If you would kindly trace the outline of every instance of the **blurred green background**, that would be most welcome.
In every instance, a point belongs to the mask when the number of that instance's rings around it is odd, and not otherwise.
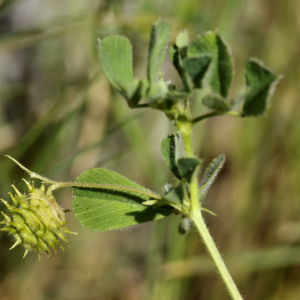
[[[23,192],[24,185],[20,178],[28,176],[3,155],[8,154],[19,160],[26,167],[54,180],[74,180],[83,170],[94,167],[106,167],[160,193],[162,184],[175,182],[160,156],[160,141],[173,129],[159,111],[130,110],[123,99],[113,91],[102,73],[97,57],[96,40],[110,34],[124,34],[133,42],[135,74],[139,78],[145,75],[148,39],[152,23],[161,18],[172,23],[173,32],[172,41],[179,31],[187,28],[192,38],[205,31],[217,29],[231,47],[235,62],[235,78],[231,93],[238,92],[243,82],[243,65],[246,59],[254,56],[262,60],[278,74],[284,74],[266,116],[258,119],[250,118],[216,117],[195,125],[194,143],[197,155],[205,159],[205,165],[220,153],[226,154],[226,164],[206,198],[205,207],[215,212],[218,216],[205,215],[210,230],[242,294],[249,300],[300,299],[300,124],[300,58],[300,0],[256,0],[205,0],[142,0],[138,1],[122,0],[0,0],[0,198],[8,200],[13,182]],[[136,300],[229,299],[223,284],[214,270],[195,229],[185,236],[177,235],[178,217],[174,216],[154,223],[147,223],[130,229],[100,233],[85,230],[69,212],[67,216],[70,230],[78,232],[79,236],[69,236],[71,246],[48,258],[44,254],[39,262],[36,253],[30,253],[24,260],[22,246],[9,251],[13,240],[0,230],[0,300],[75,299]],[[71,208],[71,189],[56,191],[57,201],[65,208]],[[178,83],[178,78],[167,56],[163,66],[164,77]],[[195,96],[194,108],[197,113],[205,111]]]

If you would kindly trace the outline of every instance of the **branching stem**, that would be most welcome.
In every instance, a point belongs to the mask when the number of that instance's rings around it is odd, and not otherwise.
[[[189,213],[185,212],[196,227],[204,244],[208,251],[230,295],[233,300],[242,300],[242,298],[214,242],[209,232],[201,213],[201,206],[199,201],[198,192],[197,169],[192,176],[189,186],[190,196],[190,208]],[[12,160],[17,164],[33,178],[39,179],[45,183],[50,184],[47,193],[51,193],[58,188],[67,187],[89,188],[94,189],[103,189],[115,191],[139,193],[148,196],[153,199],[162,200],[161,196],[149,190],[138,189],[119,185],[107,184],[103,184],[68,182],[56,182],[29,170],[13,158],[7,155]],[[216,115],[214,112],[192,120],[191,121],[187,104],[185,113],[186,117],[176,123],[177,130],[182,134],[185,152],[187,157],[194,157],[194,153],[192,143],[192,127],[195,120],[199,121],[206,118]]]

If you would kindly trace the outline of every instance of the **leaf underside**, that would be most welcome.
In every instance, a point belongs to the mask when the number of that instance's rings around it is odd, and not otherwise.
[[[168,208],[155,208],[142,205],[142,202],[152,199],[148,196],[134,192],[127,192],[115,190],[101,189],[73,188],[73,199],[72,206],[75,216],[82,225],[87,228],[96,231],[104,231],[122,228],[135,225],[146,222],[160,219],[170,215],[172,211]],[[115,172],[105,169],[92,169],[82,172],[75,182],[102,184],[111,184],[135,188],[146,191],[148,190],[134,182]]]

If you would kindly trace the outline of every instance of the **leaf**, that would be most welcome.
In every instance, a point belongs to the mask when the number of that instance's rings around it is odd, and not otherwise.
[[[170,57],[173,64],[180,76],[184,85],[186,91],[191,92],[193,87],[198,88],[202,88],[202,80],[208,68],[209,64],[211,60],[211,55],[198,55],[195,57],[188,57],[187,54],[189,42],[188,36],[186,31],[182,31],[177,35],[175,43],[170,51]]]
[[[128,101],[129,106],[131,107],[135,107],[138,103],[142,97],[143,89],[143,81],[141,80],[137,80],[135,79],[129,84],[127,88],[125,97]]]
[[[183,64],[183,59],[185,56],[186,47],[182,49],[180,49],[178,45],[175,43],[170,50],[170,54],[169,52],[170,58],[171,60],[178,73],[181,78],[182,81],[185,88],[185,91],[190,92],[191,92],[192,88],[192,83],[191,79],[188,75],[187,71],[184,69]]]
[[[225,161],[225,156],[222,154],[221,154],[210,163],[206,170],[202,181],[201,186],[199,189],[199,197],[200,201],[203,199],[207,192],[210,187],[214,181],[218,173],[222,167]]]
[[[181,176],[181,177],[186,179],[189,184],[194,173],[197,167],[201,164],[201,160],[197,158],[187,157],[183,157],[185,158],[180,158],[177,163],[178,165],[179,172]]]
[[[152,26],[150,40],[148,58],[148,66],[147,73],[150,85],[151,86],[155,81],[159,72],[162,63],[165,57],[166,52],[171,32],[171,24],[161,20],[157,22]]]
[[[261,63],[254,59],[251,59],[246,62],[245,68],[245,72],[246,86],[247,90],[245,95],[242,114],[244,116],[258,116],[264,113],[266,109],[267,105],[267,101],[269,97],[272,93],[277,82],[278,77],[273,73],[265,68]]]
[[[202,55],[202,56],[194,58],[187,58],[183,60],[183,68],[190,76],[193,82],[195,88],[199,88],[199,89],[203,87],[203,81],[205,74],[206,74],[211,61],[211,57],[207,55]]]
[[[163,139],[161,143],[161,152],[164,160],[167,165],[173,173],[178,179],[181,179],[181,176],[179,170],[178,171],[177,161],[179,157],[179,146],[178,144],[179,140],[179,136],[177,135],[169,135],[169,136]]]
[[[205,96],[204,96],[202,100],[203,105],[213,110],[218,112],[223,113],[230,110],[230,106],[229,105],[225,100],[225,99],[215,94],[209,94]]]
[[[233,75],[233,66],[231,57],[229,49],[219,35],[215,32],[208,32],[203,35],[199,37],[190,44],[187,51],[187,58],[195,60],[196,63],[197,59],[201,60],[197,63],[201,66],[204,65],[203,57],[210,57],[211,61],[208,68],[203,81],[203,87],[209,86],[212,92],[220,95],[226,98],[229,92]]]
[[[182,204],[184,197],[184,190],[181,182],[176,188],[174,188],[168,193],[164,196],[164,200],[166,200],[171,203],[178,204]]]
[[[122,95],[126,97],[126,91],[129,86],[133,82],[132,59],[132,46],[130,42],[127,38],[120,36],[109,36],[99,41],[98,45],[99,51],[99,55],[103,70],[106,76],[110,82]]]
[[[150,200],[152,197],[137,192],[121,191],[117,189],[102,189],[80,188],[73,188],[73,197],[72,207],[75,215],[79,222],[86,228],[96,231],[103,231],[122,228],[146,222],[163,218],[171,214],[171,210],[167,208],[156,208],[144,206],[142,202]],[[111,184],[126,187],[136,188],[142,191],[150,191],[115,172],[105,169],[93,169],[82,172],[76,180],[76,182],[102,184]]]
[[[211,57],[203,55],[203,56],[195,58],[186,58],[183,62],[183,67],[190,76],[194,84],[194,87],[199,89],[203,87],[203,79],[208,69],[209,65],[211,61]]]

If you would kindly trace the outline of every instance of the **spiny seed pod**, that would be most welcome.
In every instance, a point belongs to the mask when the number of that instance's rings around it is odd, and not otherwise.
[[[58,239],[59,238],[70,244],[65,235],[67,234],[78,234],[70,231],[66,226],[66,221],[64,212],[55,200],[50,190],[46,193],[44,184],[39,188],[35,188],[33,182],[32,185],[23,179],[28,187],[28,194],[21,194],[13,184],[12,186],[17,194],[14,196],[10,193],[9,193],[14,205],[10,205],[7,201],[0,199],[6,206],[11,214],[7,215],[1,212],[5,219],[5,221],[0,222],[6,226],[0,229],[2,231],[7,231],[15,238],[15,242],[10,249],[14,248],[18,245],[23,245],[25,248],[25,252],[23,257],[25,257],[29,251],[33,250],[37,251],[39,258],[42,252],[45,251],[49,257],[51,254],[49,246],[53,248],[56,254],[55,244],[64,250]]]

